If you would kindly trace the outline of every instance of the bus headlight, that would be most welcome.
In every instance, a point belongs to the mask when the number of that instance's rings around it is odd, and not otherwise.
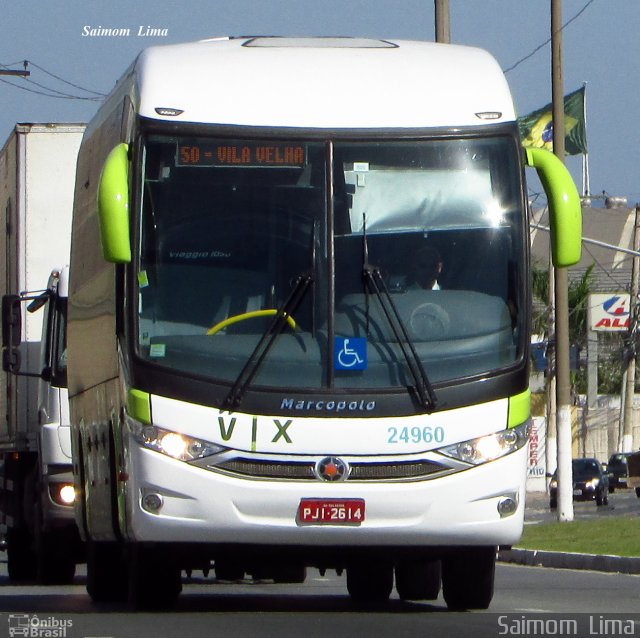
[[[144,425],[129,418],[129,428],[135,440],[144,447],[161,453],[176,459],[187,462],[203,458],[221,452],[224,448],[210,442],[150,425]]]
[[[500,431],[492,434],[451,445],[435,450],[439,453],[473,465],[478,465],[495,460],[514,452],[525,446],[528,441],[530,428],[529,422],[517,427]]]

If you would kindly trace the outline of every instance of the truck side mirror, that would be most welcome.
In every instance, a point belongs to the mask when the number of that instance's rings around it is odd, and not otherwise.
[[[21,300],[19,295],[8,294],[2,297],[2,367],[5,372],[13,373],[17,373],[20,368],[21,360],[19,348],[21,341],[22,315],[21,314]]]
[[[21,342],[21,329],[22,325],[21,304],[20,295],[9,294],[2,296],[2,348],[19,346]]]
[[[102,248],[104,259],[112,263],[130,263],[131,257],[128,200],[128,191],[129,187],[128,174],[129,161],[128,156],[128,145],[122,142],[112,149],[105,162],[100,179],[98,190],[98,213]]]
[[[19,349],[14,347],[3,349],[2,358],[2,365],[3,371],[13,374],[17,374],[19,372],[21,364],[21,357]]]

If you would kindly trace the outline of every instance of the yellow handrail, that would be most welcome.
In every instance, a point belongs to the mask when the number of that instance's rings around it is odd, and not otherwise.
[[[252,311],[232,316],[216,324],[209,329],[206,334],[210,336],[215,334],[228,326],[245,320],[259,317],[272,316],[278,313],[278,309],[264,309],[262,310]],[[296,323],[291,316],[285,315],[285,318],[294,331],[297,327]]]

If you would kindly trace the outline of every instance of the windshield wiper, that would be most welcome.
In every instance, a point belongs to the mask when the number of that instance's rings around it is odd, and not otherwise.
[[[234,409],[239,406],[247,389],[251,384],[265,358],[273,346],[277,338],[287,324],[290,317],[294,316],[302,301],[307,291],[313,283],[313,277],[309,272],[298,277],[288,297],[280,308],[278,308],[274,318],[247,360],[222,404],[224,408]]]
[[[381,274],[379,268],[365,263],[363,270],[363,277],[370,290],[375,294],[383,310],[385,316],[393,332],[414,380],[416,393],[421,406],[428,411],[435,409],[437,402],[437,398],[411,338]]]
[[[389,325],[392,330],[415,383],[414,387],[420,404],[426,411],[431,411],[436,407],[437,398],[426,372],[402,318],[383,278],[379,268],[370,264],[368,258],[368,250],[366,228],[366,220],[363,220],[363,278],[365,285],[365,294],[369,291],[373,292],[378,300]],[[367,295],[366,300],[367,332],[369,329],[369,304]]]

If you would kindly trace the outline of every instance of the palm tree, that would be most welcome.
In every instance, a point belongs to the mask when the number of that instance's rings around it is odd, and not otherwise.
[[[569,282],[568,287],[569,322],[569,334],[570,344],[579,348],[585,348],[587,339],[587,313],[588,299],[593,283],[593,270],[594,266],[592,263],[586,270],[579,279],[575,279]],[[538,266],[534,264],[532,275],[533,305],[533,313],[532,322],[533,332],[543,336],[546,340],[549,336],[549,328],[551,309],[549,294],[549,270]],[[581,389],[586,383],[586,376],[585,371],[572,372],[572,386],[577,389]]]
[[[593,284],[593,264],[586,269],[580,279],[569,282],[568,289],[569,321],[570,344],[584,345],[586,341],[587,327],[587,300]],[[549,271],[534,264],[532,275],[532,285],[534,301],[534,312],[532,322],[534,332],[548,337],[549,329],[550,310],[549,287]]]

